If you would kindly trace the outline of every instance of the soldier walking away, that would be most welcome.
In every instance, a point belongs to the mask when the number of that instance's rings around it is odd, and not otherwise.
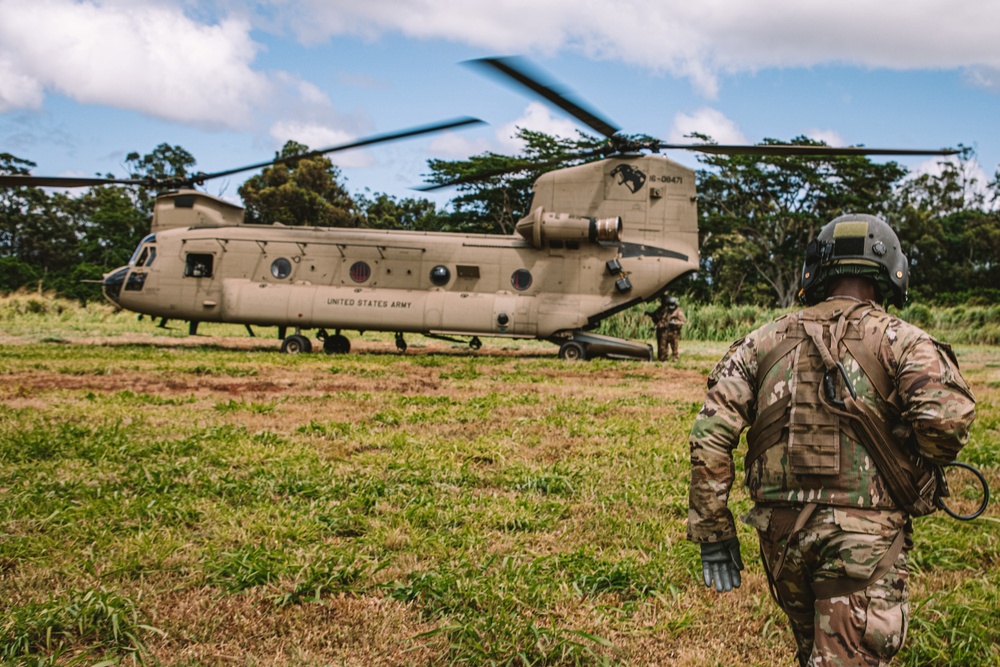
[[[661,306],[654,311],[646,313],[653,319],[656,333],[658,354],[658,361],[666,361],[670,357],[674,362],[678,361],[679,344],[681,329],[687,321],[676,297],[668,297],[664,295],[661,299]]]
[[[886,302],[902,308],[908,286],[908,264],[893,230],[877,216],[844,215],[827,224],[807,247],[799,298],[808,307],[775,320],[735,342],[708,377],[708,394],[690,434],[691,470],[688,539],[700,544],[705,585],[724,593],[740,586],[743,567],[734,519],[726,504],[734,478],[733,454],[744,428],[749,427],[745,463],[747,491],[756,505],[742,520],[757,530],[762,558],[772,595],[791,622],[799,665],[886,665],[904,643],[908,621],[908,552],[912,546],[910,517],[932,512],[943,494],[941,466],[953,461],[967,441],[976,403],[950,347],[885,311]]]

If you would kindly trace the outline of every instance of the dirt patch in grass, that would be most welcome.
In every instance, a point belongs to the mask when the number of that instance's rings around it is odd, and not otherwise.
[[[344,596],[326,597],[321,601],[277,608],[267,595],[256,591],[226,596],[210,590],[187,590],[157,598],[157,607],[151,611],[151,622],[166,633],[166,637],[151,640],[147,645],[153,658],[161,665],[269,665],[328,664],[362,666],[432,665],[439,654],[432,641],[416,637],[435,628],[432,624],[421,622],[410,606],[385,598]]]

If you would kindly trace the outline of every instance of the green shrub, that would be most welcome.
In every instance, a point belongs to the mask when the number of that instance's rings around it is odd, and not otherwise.
[[[935,337],[953,344],[1000,345],[1000,305],[975,306],[970,304],[947,307],[932,306],[921,303],[911,303],[901,310],[890,310],[902,319],[923,329]],[[721,342],[736,340],[754,329],[795,309],[774,309],[748,305],[736,306],[681,304],[688,321],[682,334],[685,339]],[[654,310],[650,304],[641,304],[603,320],[598,329],[598,333],[629,339],[651,340],[656,336],[652,320],[645,314]]]

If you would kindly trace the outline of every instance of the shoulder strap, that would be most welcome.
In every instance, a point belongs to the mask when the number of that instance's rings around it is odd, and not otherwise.
[[[894,382],[885,367],[872,348],[880,345],[890,321],[888,317],[881,317],[878,322],[872,335],[865,336],[864,331],[860,331],[860,338],[845,337],[844,342],[848,350],[859,365],[873,387],[886,403],[895,405],[899,402],[895,392]]]
[[[777,332],[782,334],[782,338],[762,358],[758,358],[757,371],[755,377],[756,388],[759,388],[767,374],[777,362],[796,348],[804,340],[802,336],[798,317],[791,315],[777,325]]]
[[[804,338],[791,336],[786,331],[786,336],[767,353],[758,365],[756,376],[756,386],[759,388],[763,380],[774,365],[801,344]]]

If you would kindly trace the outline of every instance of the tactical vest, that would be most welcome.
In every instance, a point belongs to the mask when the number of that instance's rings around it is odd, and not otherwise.
[[[744,465],[748,474],[761,457],[773,447],[782,446],[786,490],[791,496],[798,490],[802,502],[811,502],[818,493],[834,499],[830,504],[859,505],[848,497],[859,492],[859,479],[866,472],[857,468],[861,446],[879,473],[870,480],[886,490],[894,505],[917,517],[934,511],[936,497],[947,494],[940,467],[923,460],[918,454],[909,430],[899,417],[901,406],[892,376],[879,359],[878,352],[891,316],[869,304],[831,299],[781,320],[775,344],[769,349],[759,349],[756,382],[758,393],[757,417],[747,435],[748,450]],[[759,390],[770,371],[787,357],[785,364],[793,364],[794,384],[780,398],[764,406],[769,397]],[[858,383],[869,403],[857,396],[843,363],[849,352],[867,381]]]

